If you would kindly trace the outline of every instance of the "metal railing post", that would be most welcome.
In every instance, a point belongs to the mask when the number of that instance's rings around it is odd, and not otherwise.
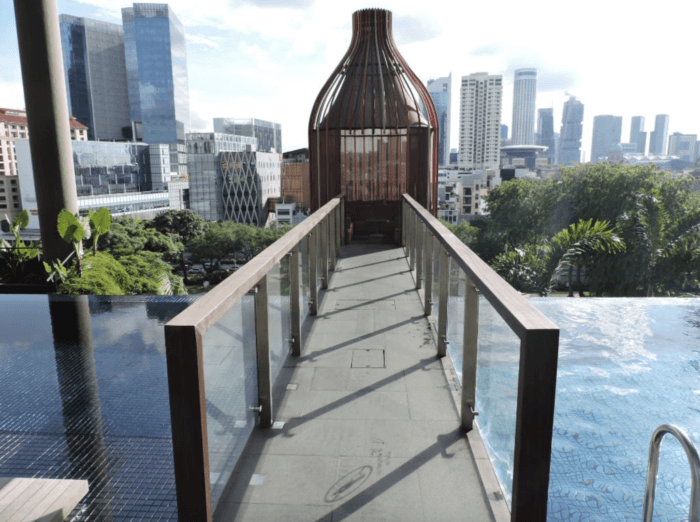
[[[345,197],[341,197],[340,200],[340,240],[339,245],[342,246],[346,244],[345,237]]]
[[[424,232],[424,242],[425,277],[424,294],[424,303],[425,315],[428,316],[432,313],[432,297],[433,275],[433,262],[434,252],[433,254],[434,239],[428,227],[426,225]]]
[[[337,218],[337,207],[330,212],[329,217],[329,243],[330,265],[330,270],[335,272],[336,262],[336,232],[337,228],[336,224]]]
[[[545,521],[547,517],[547,506],[556,386],[559,333],[559,329],[532,329],[525,331],[521,338],[520,351],[513,473],[511,512],[511,521]]]
[[[258,393],[260,412],[260,426],[264,428],[272,426],[272,420],[273,416],[271,368],[269,338],[267,277],[265,274],[261,279],[256,288],[254,301],[255,311],[256,350],[257,362]]]
[[[440,291],[439,298],[438,323],[438,357],[444,357],[447,352],[447,340],[446,338],[447,326],[449,286],[450,274],[450,255],[441,243],[439,246],[440,261],[439,270]]]
[[[407,212],[407,208],[408,206],[405,200],[406,199],[402,199],[402,212],[401,231],[402,229],[401,244],[405,250],[407,256],[407,228],[406,230],[407,224],[407,218],[406,220]]]
[[[466,278],[464,306],[463,354],[462,377],[461,418],[462,429],[466,431],[472,430],[474,417],[476,416],[476,385],[477,371],[479,303],[477,289],[468,275]]]
[[[300,294],[299,243],[290,251],[289,266],[290,288],[290,303],[291,325],[291,350],[293,356],[301,356],[301,327]]]
[[[310,297],[309,308],[309,314],[313,316],[317,315],[318,286],[317,285],[317,243],[318,225],[311,230],[308,236],[309,275],[309,292]]]
[[[191,513],[199,513],[203,521],[212,521],[212,515],[206,407],[204,381],[204,372],[202,336],[194,326],[171,326],[165,325],[167,371],[176,489],[179,518],[184,519]]]
[[[328,289],[328,250],[329,242],[328,238],[329,226],[329,220],[327,216],[319,225],[319,230],[321,242],[321,283],[322,289]]]
[[[336,216],[336,234],[335,238],[336,240],[335,244],[336,254],[336,262],[337,264],[337,259],[340,255],[340,251],[342,230],[342,217],[341,212],[342,200],[341,200],[335,210]]]
[[[416,285],[416,290],[420,290],[421,288],[423,261],[423,235],[424,237],[423,229],[424,227],[422,222],[418,216],[416,216],[416,225],[415,229],[416,231],[415,235],[416,241],[415,253],[416,259],[416,273],[415,277]]]
[[[415,245],[414,214],[413,210],[409,207],[407,210],[407,254],[409,266],[409,270],[412,271],[415,269],[415,256],[414,245]]]

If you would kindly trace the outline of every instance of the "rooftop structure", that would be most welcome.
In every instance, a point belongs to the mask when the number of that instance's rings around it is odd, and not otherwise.
[[[254,118],[245,119],[239,118],[214,118],[214,132],[231,134],[241,136],[253,137],[257,139],[258,147],[258,151],[263,152],[282,153],[282,145],[281,124]]]
[[[392,13],[379,9],[365,9],[353,13],[353,34],[349,49],[316,98],[309,120],[309,143],[312,210],[316,210],[341,192],[345,196],[346,212],[356,234],[383,234],[393,241],[401,227],[400,203],[402,194],[409,193],[427,207],[430,212],[435,212],[438,155],[437,114],[429,93],[397,50],[392,33]]]

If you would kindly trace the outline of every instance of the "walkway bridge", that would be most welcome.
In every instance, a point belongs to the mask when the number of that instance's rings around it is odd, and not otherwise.
[[[344,520],[451,521],[545,521],[546,513],[559,331],[413,199],[404,196],[403,247],[380,244],[342,244],[343,200],[335,198],[165,326],[178,505],[180,520],[282,520],[339,521]],[[478,332],[478,294],[482,294],[521,339],[512,501],[509,507],[496,478],[475,421]],[[450,342],[462,351],[464,388],[447,353]],[[448,332],[448,322],[464,325],[458,339]],[[460,317],[454,317],[454,303],[461,303]]]

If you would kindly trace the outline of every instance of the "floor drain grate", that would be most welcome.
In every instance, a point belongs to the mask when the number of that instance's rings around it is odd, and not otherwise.
[[[385,368],[385,354],[383,349],[354,349],[352,355],[351,368]]]

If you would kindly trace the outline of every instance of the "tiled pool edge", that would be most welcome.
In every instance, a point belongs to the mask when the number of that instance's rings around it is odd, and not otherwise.
[[[493,516],[496,522],[511,522],[511,512],[506,501],[506,497],[501,484],[497,477],[481,435],[478,420],[474,424],[476,428],[465,434],[469,442],[469,446],[472,451],[478,474],[484,494],[487,498]],[[452,358],[448,354],[440,359],[442,370],[448,383],[450,392],[456,411],[459,412],[461,407],[461,384],[454,368]],[[434,343],[437,348],[437,327],[435,314],[431,314],[427,318],[430,325],[430,332]],[[420,289],[416,290],[422,302],[426,299],[422,285]],[[415,283],[415,274],[411,271],[411,276]]]

